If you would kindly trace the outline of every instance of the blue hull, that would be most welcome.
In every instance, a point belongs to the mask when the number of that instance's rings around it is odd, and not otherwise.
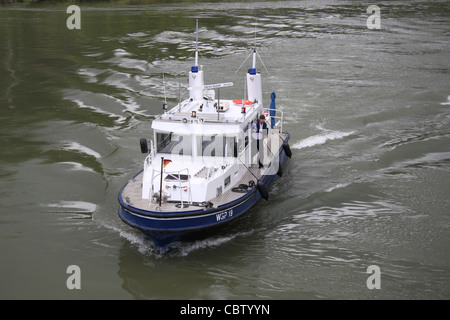
[[[128,205],[123,200],[121,196],[122,190],[119,194],[119,202],[120,206],[118,212],[121,219],[130,226],[138,229],[151,239],[157,247],[163,250],[168,247],[171,243],[196,239],[205,234],[208,234],[218,228],[228,224],[240,217],[250,209],[260,198],[261,194],[255,186],[237,200],[227,203],[216,208],[204,209],[180,212],[158,212],[142,210]],[[259,180],[268,188],[277,176],[275,173],[274,175],[265,175]],[[279,161],[283,167],[287,157],[285,150],[282,146],[279,151]],[[285,141],[289,141],[289,133]]]

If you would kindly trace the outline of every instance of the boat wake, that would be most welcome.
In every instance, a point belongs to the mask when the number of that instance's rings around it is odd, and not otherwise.
[[[450,105],[450,95],[447,97],[447,101],[445,102],[441,102],[441,105]]]
[[[327,141],[339,139],[346,137],[355,133],[355,131],[344,132],[338,131],[332,131],[324,129],[323,130],[327,131],[324,133],[311,136],[298,142],[293,145],[292,148],[297,149],[301,149],[309,147],[313,147],[313,146],[325,144]]]
[[[352,183],[339,183],[337,184],[332,186],[324,190],[326,192],[332,192],[334,190],[338,189],[342,189],[350,185]]]
[[[102,225],[113,231],[118,233],[120,237],[126,240],[130,244],[137,247],[138,251],[142,254],[146,254],[155,255],[160,254],[157,248],[153,246],[151,242],[144,234],[130,231],[128,230],[124,230],[121,228],[107,223]]]
[[[239,232],[232,234],[228,234],[212,236],[207,238],[190,242],[175,242],[163,251],[152,243],[150,239],[143,234],[122,229],[119,227],[109,225],[106,227],[120,234],[118,235],[128,241],[132,246],[136,246],[139,252],[139,253],[157,258],[169,256],[176,257],[184,257],[201,250],[218,247],[230,242],[239,237],[244,237],[253,233],[253,230],[243,232]]]
[[[186,242],[180,243],[182,242],[175,243],[171,246],[170,250],[176,256],[186,256],[190,254],[199,250],[217,247],[223,245],[232,241],[236,238],[249,235],[254,232],[252,230],[244,232],[240,232],[233,234],[228,235],[216,236],[204,239],[191,242]]]

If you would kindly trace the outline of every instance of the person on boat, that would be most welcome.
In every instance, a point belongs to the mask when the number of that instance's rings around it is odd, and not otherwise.
[[[265,121],[265,117],[262,113],[259,118],[252,124],[253,133],[252,135],[253,137],[256,141],[256,145],[257,151],[260,155],[259,160],[259,168],[263,167],[262,161],[264,152],[259,152],[260,150],[260,142],[264,137],[264,133],[268,134],[267,133],[267,125]],[[262,144],[264,142],[261,142],[261,146]]]

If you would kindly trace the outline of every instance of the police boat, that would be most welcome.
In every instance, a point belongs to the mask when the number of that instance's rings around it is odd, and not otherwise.
[[[147,155],[143,161],[143,168],[127,182],[119,192],[119,216],[127,224],[141,231],[152,240],[156,247],[164,251],[176,242],[193,241],[241,217],[261,198],[269,200],[269,186],[277,176],[281,177],[283,164],[292,154],[288,143],[290,135],[283,130],[283,112],[275,107],[275,93],[271,94],[270,108],[264,107],[263,101],[261,73],[256,70],[257,49],[252,49],[253,63],[246,76],[245,96],[226,99],[220,98],[220,90],[232,86],[232,82],[212,84],[205,84],[203,71],[198,62],[198,21],[197,24],[195,61],[189,73],[188,98],[169,109],[163,102],[163,112],[152,121],[152,136],[140,139],[141,152]]]

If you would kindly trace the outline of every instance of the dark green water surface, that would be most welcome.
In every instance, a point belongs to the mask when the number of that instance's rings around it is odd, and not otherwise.
[[[381,1],[381,30],[369,30],[366,25],[368,3],[361,1],[174,2],[137,4],[125,2],[80,2],[81,30],[66,28],[68,2],[0,5],[0,299],[450,299],[450,30],[448,1]],[[277,95],[277,105],[285,114],[285,129],[290,132],[293,156],[286,165],[283,177],[272,184],[269,202],[260,201],[238,225],[200,241],[184,244],[163,255],[139,232],[122,223],[117,214],[117,195],[123,184],[141,168],[144,158],[139,149],[139,138],[150,135],[152,115],[160,113],[164,94],[162,76],[165,72],[167,98],[171,105],[178,102],[178,82],[185,88],[187,75],[194,58],[196,17],[199,21],[200,61],[205,72],[205,83],[234,82],[235,86],[225,91],[229,98],[240,98],[248,62],[236,73],[256,42],[269,75],[258,60],[263,77],[263,92],[266,103],[274,90]],[[69,265],[79,265],[81,272],[81,290],[69,290],[66,285]],[[376,264],[381,270],[381,289],[368,290],[366,268]]]

